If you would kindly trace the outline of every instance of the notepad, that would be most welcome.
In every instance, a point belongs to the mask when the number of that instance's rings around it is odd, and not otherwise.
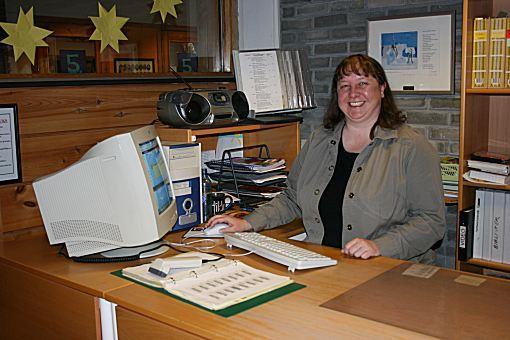
[[[147,271],[150,264],[122,269],[122,275],[142,283],[155,287],[160,287],[171,294],[193,303],[214,311],[232,306],[293,283],[290,277],[282,276],[256,269],[236,260],[222,259],[217,261],[205,263],[199,268],[191,270],[184,270],[170,274],[164,279]]]

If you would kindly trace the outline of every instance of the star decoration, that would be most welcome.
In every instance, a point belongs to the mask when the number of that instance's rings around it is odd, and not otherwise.
[[[33,7],[25,14],[21,6],[17,22],[16,24],[10,23],[0,23],[0,27],[2,27],[9,36],[0,42],[13,46],[15,58],[16,62],[23,53],[29,58],[30,62],[34,65],[36,46],[49,46],[42,39],[54,32],[34,26],[33,15]]]
[[[121,30],[121,29],[129,19],[124,17],[117,17],[116,12],[116,7],[114,4],[110,11],[105,10],[100,3],[98,3],[99,9],[99,17],[89,17],[92,21],[96,28],[96,29],[90,37],[89,40],[100,40],[101,44],[100,53],[109,45],[119,54],[119,40],[128,40],[128,39]]]
[[[182,1],[180,0],[152,0],[154,1],[152,9],[150,13],[152,14],[159,11],[161,15],[163,23],[165,21],[167,13],[170,13],[173,17],[177,18],[177,14],[175,8],[175,6],[182,3]]]

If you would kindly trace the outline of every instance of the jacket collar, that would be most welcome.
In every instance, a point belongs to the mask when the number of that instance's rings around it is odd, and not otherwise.
[[[397,129],[391,129],[383,128],[379,126],[376,126],[374,133],[374,140],[378,139],[383,140],[388,140],[398,138],[398,136]],[[342,121],[338,123],[334,130],[334,135],[339,138],[341,137],[341,133],[347,121],[343,120]]]

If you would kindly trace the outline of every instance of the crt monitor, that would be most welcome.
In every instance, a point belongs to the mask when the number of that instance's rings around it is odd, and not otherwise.
[[[33,185],[46,231],[51,244],[65,243],[69,257],[79,257],[123,247],[132,247],[147,244],[162,238],[175,224],[177,217],[176,204],[167,162],[163,155],[161,143],[153,126],[147,126],[131,132],[117,135],[107,139],[95,145],[76,163],[58,172],[36,180]]]

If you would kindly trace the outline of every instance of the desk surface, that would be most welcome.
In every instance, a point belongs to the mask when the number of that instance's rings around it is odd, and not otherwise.
[[[301,246],[338,259],[339,265],[332,267],[300,271],[291,273],[283,266],[254,255],[242,257],[242,261],[251,266],[275,273],[292,277],[296,282],[304,284],[305,288],[256,307],[229,318],[225,318],[109,274],[113,271],[125,267],[140,264],[149,260],[107,264],[86,264],[72,262],[57,254],[58,248],[49,246],[45,236],[32,239],[0,242],[0,262],[13,266],[96,297],[103,297],[118,305],[118,309],[125,316],[124,310],[135,316],[147,319],[159,326],[163,325],[190,337],[217,338],[230,338],[234,337],[249,338],[255,337],[272,338],[324,338],[332,335],[353,338],[428,338],[428,336],[390,325],[322,307],[320,305],[355,287],[357,287],[403,263],[403,261],[381,257],[368,260],[360,260],[344,257],[338,249],[302,243]],[[268,231],[269,235],[279,238],[291,236],[301,231],[299,223],[295,223]],[[151,327],[143,329],[138,335],[153,335]],[[223,240],[214,251],[227,252]],[[167,236],[174,240],[180,239],[183,231]]]

